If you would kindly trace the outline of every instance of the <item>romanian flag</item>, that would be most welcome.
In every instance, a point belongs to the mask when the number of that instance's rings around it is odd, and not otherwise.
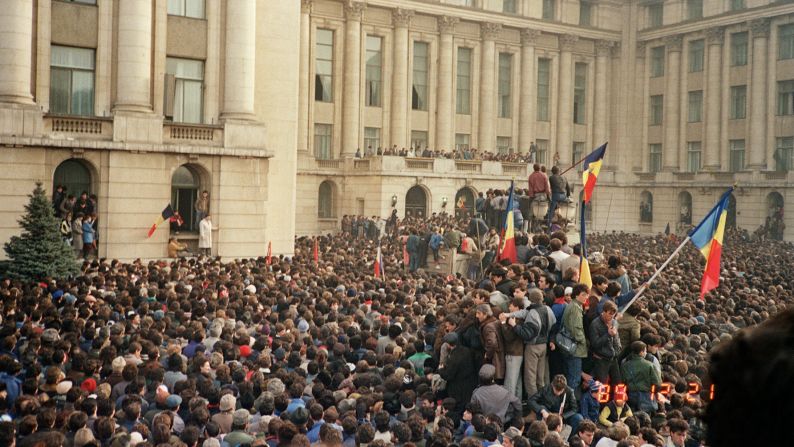
[[[595,186],[597,177],[599,174],[607,146],[607,143],[604,143],[585,158],[583,166],[583,200],[585,204],[589,203]]]
[[[266,258],[266,265],[271,265],[272,263],[272,241],[269,241],[268,246]]]
[[[374,278],[382,278],[384,275],[384,266],[383,266],[381,249],[380,244],[377,249],[377,253],[374,264]]]
[[[316,264],[319,262],[319,242],[317,238],[314,239],[313,255],[313,259]]]
[[[150,238],[154,233],[159,225],[165,221],[171,219],[175,214],[173,209],[170,203],[162,212],[155,222],[148,231],[147,238]]]
[[[580,261],[580,268],[579,283],[584,284],[588,286],[588,288],[592,288],[592,279],[589,267],[589,262],[583,255]]]
[[[733,190],[731,186],[722,196],[715,206],[706,216],[697,227],[694,228],[689,234],[689,238],[698,249],[699,249],[706,259],[706,264],[702,280],[700,299],[702,300],[707,292],[717,287],[719,283],[720,271],[720,261],[722,249],[724,231],[727,217],[727,210],[729,199]]]
[[[586,221],[586,203],[583,201],[580,213],[581,224],[580,227],[580,234],[581,256],[579,270],[579,283],[586,284],[588,288],[592,288],[592,279],[587,258]]]
[[[515,242],[514,225],[514,184],[512,181],[511,184],[506,210],[506,216],[503,228],[504,235],[503,242],[499,257],[499,260],[508,259],[512,263],[517,263],[517,254]]]

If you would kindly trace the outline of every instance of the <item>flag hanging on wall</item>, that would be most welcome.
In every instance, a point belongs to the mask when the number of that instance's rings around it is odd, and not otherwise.
[[[155,222],[148,231],[147,238],[150,238],[154,233],[159,225],[165,221],[171,219],[175,214],[171,204],[168,204],[166,208],[162,212]]]

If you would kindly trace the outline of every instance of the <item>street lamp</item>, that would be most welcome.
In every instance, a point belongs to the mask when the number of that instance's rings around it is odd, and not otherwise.
[[[445,208],[447,206],[448,200],[446,196],[445,196],[443,197],[442,198],[442,208]]]
[[[396,206],[398,199],[395,193],[391,198],[391,206],[392,208],[396,207]]]

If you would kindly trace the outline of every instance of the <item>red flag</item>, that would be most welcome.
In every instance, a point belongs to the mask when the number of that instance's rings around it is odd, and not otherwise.
[[[271,265],[272,263],[272,241],[269,241],[268,246],[266,260],[266,265]]]
[[[374,274],[375,278],[381,278],[383,275],[383,269],[381,249],[380,244],[377,249],[377,253],[374,264]]]
[[[314,241],[313,256],[314,262],[317,263],[319,262],[319,242],[317,238],[316,237]]]

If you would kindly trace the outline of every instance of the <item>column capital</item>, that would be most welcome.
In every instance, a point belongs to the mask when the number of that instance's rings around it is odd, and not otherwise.
[[[313,8],[314,0],[301,0],[301,13],[306,14],[311,14]]]
[[[610,55],[611,50],[615,45],[615,41],[603,40],[596,40],[595,43],[596,56],[606,56]]]
[[[572,51],[578,41],[578,36],[571,34],[564,34],[559,36],[559,46],[562,51]]]
[[[636,44],[636,53],[637,57],[645,57],[646,48],[647,44],[647,41],[637,41]]]
[[[502,25],[498,23],[493,23],[487,22],[481,24],[481,35],[483,40],[495,40],[499,35],[502,29]]]
[[[710,28],[706,30],[706,38],[709,45],[722,45],[724,41],[725,28],[721,26]]]
[[[366,3],[360,1],[356,1],[348,0],[344,6],[345,13],[347,20],[360,21],[364,10],[366,9]]]
[[[673,35],[663,38],[663,42],[667,49],[672,52],[679,52],[682,50],[683,40],[683,35],[677,34],[678,35]]]
[[[521,33],[521,41],[522,45],[534,45],[537,41],[541,34],[542,34],[540,30],[526,28],[521,30],[520,35]]]
[[[770,18],[761,18],[759,19],[750,20],[748,23],[753,38],[758,37],[769,37],[770,29]]]
[[[449,34],[454,32],[455,26],[459,22],[459,18],[450,16],[441,16],[437,18],[437,22],[438,28],[440,33],[445,34]]]
[[[394,26],[399,27],[410,27],[412,19],[414,15],[414,11],[401,8],[397,8],[392,11],[392,21]]]

